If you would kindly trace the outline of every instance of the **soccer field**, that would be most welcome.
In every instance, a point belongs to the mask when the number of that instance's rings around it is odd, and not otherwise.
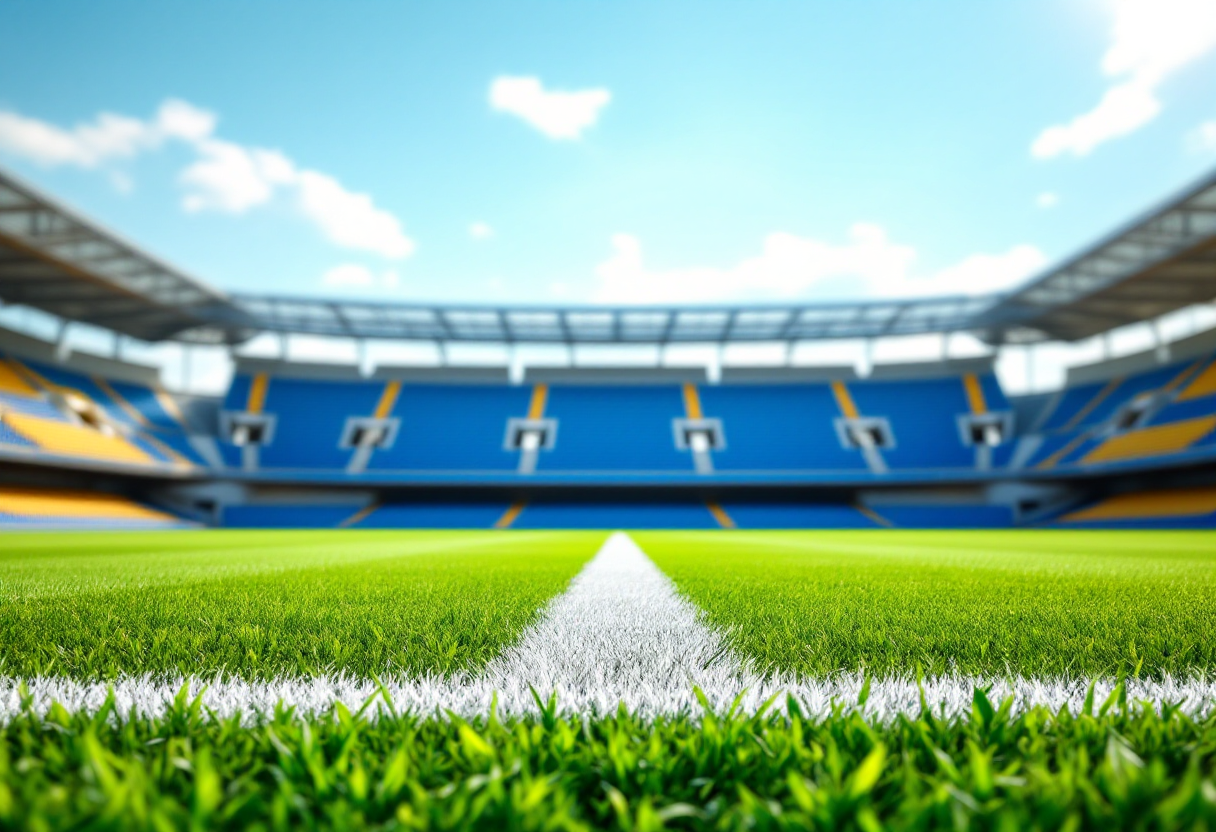
[[[1216,534],[1178,532],[645,532],[212,532],[7,535],[0,559],[0,664],[5,752],[0,758],[0,821],[55,828],[122,817],[151,827],[197,824],[515,828],[923,828],[969,822],[996,828],[1117,825],[1149,816],[1163,829],[1215,823]]]

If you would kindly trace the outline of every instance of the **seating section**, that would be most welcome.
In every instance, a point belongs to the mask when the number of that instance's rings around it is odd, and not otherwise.
[[[1110,497],[1060,517],[1055,525],[1078,528],[1216,528],[1216,486],[1129,493]]]
[[[54,406],[48,402],[26,374],[24,366],[14,359],[7,359],[0,355],[0,411],[15,412],[50,420],[67,421],[62,413]]]
[[[0,447],[50,454],[55,456],[128,465],[185,468],[202,463],[188,441],[183,423],[169,412],[177,409],[167,394],[137,385],[114,382],[10,356],[0,356]]]
[[[759,385],[707,386],[700,389],[704,415],[722,419],[725,436],[725,449],[713,453],[714,469],[725,472],[785,470],[867,472],[866,461],[860,453],[840,443],[834,422],[842,416],[830,387],[826,384],[802,385]]]
[[[672,420],[686,416],[681,388],[673,385],[647,386],[570,386],[549,388],[545,415],[559,422],[554,452],[541,454],[537,471],[573,471],[694,472],[691,454],[676,449]]]
[[[1178,422],[1151,426],[1114,435],[1087,452],[1081,459],[1082,463],[1089,463],[1137,459],[1181,452],[1193,446],[1197,442],[1210,434],[1216,426],[1216,416],[1205,416]]]
[[[360,508],[348,505],[260,505],[230,506],[224,510],[223,525],[236,528],[346,528],[367,529],[416,528],[447,529],[473,528],[490,529],[643,529],[720,528],[720,523],[707,505],[699,502],[659,503],[643,502],[597,503],[540,501],[514,505],[489,500],[480,502],[433,502],[393,503]]]
[[[241,505],[224,507],[221,525],[232,528],[337,528],[359,511],[358,507],[347,505]]]
[[[510,511],[510,505],[499,502],[475,503],[426,503],[377,505],[350,525],[355,528],[428,528],[439,529],[480,528],[494,528]]]
[[[1015,524],[1009,507],[984,505],[908,505],[871,507],[841,503],[735,501],[722,504],[694,501],[564,501],[541,499],[512,505],[492,500],[459,503],[430,501],[377,504],[364,508],[348,505],[254,505],[226,507],[222,525],[239,528],[341,528],[378,529],[405,528],[534,529],[881,529],[1009,528]]]
[[[517,529],[715,529],[720,527],[719,522],[705,504],[692,501],[685,503],[639,502],[615,503],[585,503],[539,502],[525,506],[510,527]]]
[[[187,527],[191,525],[168,513],[154,509],[120,496],[97,492],[9,487],[0,486],[0,529],[45,528],[85,529],[102,528],[167,529]]]
[[[871,529],[882,528],[886,525],[881,518],[863,508],[849,504],[776,502],[772,503],[725,503],[722,507],[736,527],[742,529]]]
[[[1180,362],[1124,378],[1074,387],[1063,392],[1043,425],[1040,446],[1027,462],[1028,467],[1044,470],[1166,460],[1185,454],[1216,452],[1216,363],[1210,355],[1200,359]]]
[[[397,439],[392,448],[374,453],[368,471],[404,470],[509,473],[518,467],[518,454],[504,448],[507,420],[513,417],[525,417],[528,413],[530,388],[483,385],[414,385],[402,385],[391,415],[401,419]]]
[[[1012,447],[1012,438],[995,448],[972,447],[960,420],[1010,411],[1008,402],[992,374],[927,380],[742,385],[563,385],[417,384],[379,381],[325,381],[259,376],[237,375],[223,403],[228,414],[253,414],[266,424],[265,439],[257,444],[255,457],[221,436],[224,460],[231,469],[352,474],[372,478],[436,475],[513,475],[521,470],[521,451],[508,441],[509,420],[542,420],[553,429],[524,474],[586,480],[595,477],[629,480],[689,479],[700,476],[762,476],[864,478],[916,472],[962,472],[1003,465]],[[361,454],[342,441],[352,418],[395,420],[397,430],[391,442]],[[870,454],[847,440],[840,424],[854,418],[883,421],[889,441]],[[676,430],[681,419],[712,423],[720,429],[712,447],[699,459]]]
[[[496,501],[456,503],[429,502],[380,504],[363,507],[348,505],[255,505],[229,506],[223,510],[222,526],[236,528],[341,528],[374,529],[409,528],[430,529],[493,529],[510,509],[508,504]]]
[[[873,507],[875,513],[887,520],[892,528],[921,529],[975,529],[1010,528],[1016,524],[1012,509],[1005,505],[970,505],[891,505]]]
[[[866,529],[889,528],[926,529],[968,528],[1009,528],[1015,524],[1012,510],[1005,506],[981,505],[894,505],[866,506],[857,504],[801,503],[727,503],[722,507],[739,529]]]
[[[75,457],[139,465],[149,464],[154,460],[149,454],[124,437],[117,435],[108,435],[96,429],[66,422],[10,412],[3,417],[8,427],[44,452],[60,456]]]
[[[849,385],[860,416],[884,416],[890,419],[894,436],[894,447],[882,451],[884,459],[890,467],[916,469],[972,466],[974,458],[973,450],[961,444],[956,416],[969,412],[964,386],[957,378],[914,382],[860,383]]]

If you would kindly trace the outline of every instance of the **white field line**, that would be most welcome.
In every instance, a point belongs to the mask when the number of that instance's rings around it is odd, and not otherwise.
[[[119,714],[162,715],[184,683],[215,715],[270,713],[279,703],[294,707],[301,716],[328,711],[337,701],[354,711],[379,693],[378,709],[387,695],[396,710],[441,715],[447,711],[470,717],[487,714],[493,702],[503,717],[538,713],[533,688],[545,699],[555,694],[559,713],[590,715],[614,713],[620,705],[643,717],[702,712],[693,688],[699,688],[715,711],[726,712],[738,696],[742,712],[754,712],[772,695],[779,694],[775,707],[784,710],[787,694],[797,699],[804,714],[823,715],[839,704],[855,709],[865,680],[860,674],[844,674],[825,679],[798,679],[759,674],[728,648],[724,635],[706,623],[703,613],[683,597],[626,534],[614,533],[563,594],[554,599],[517,642],[477,675],[385,680],[383,688],[373,681],[342,677],[288,678],[266,682],[193,678],[168,681],[129,676],[110,683],[81,682],[55,677],[38,677],[24,681],[34,709],[44,713],[56,700],[69,710],[99,708],[112,688]],[[879,720],[921,711],[921,692],[932,710],[950,715],[969,713],[976,687],[989,688],[993,704],[1012,694],[1018,711],[1037,705],[1081,711],[1089,683],[1084,680],[950,676],[926,679],[920,686],[908,677],[873,680],[863,713]],[[1128,681],[1127,700],[1180,703],[1187,713],[1207,713],[1216,702],[1216,679]],[[22,711],[21,680],[0,677],[0,720],[8,721]],[[1115,685],[1110,681],[1097,683],[1094,697],[1099,705]]]

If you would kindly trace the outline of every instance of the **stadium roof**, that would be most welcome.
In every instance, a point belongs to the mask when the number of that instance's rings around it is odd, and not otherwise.
[[[1011,294],[998,295],[776,306],[598,307],[479,307],[344,301],[278,296],[227,295],[191,278],[0,172],[0,300],[33,306],[67,319],[99,325],[146,341],[175,340],[237,344],[261,332],[310,334],[365,339],[574,344],[652,344],[871,338],[969,330],[993,344],[1080,339],[1216,298],[1216,174]]]
[[[993,311],[992,319],[982,333],[990,342],[1053,340],[1076,341],[1124,325],[1152,319],[1195,303],[1216,299],[1216,174],[1213,174],[1005,298]]]
[[[740,341],[771,341],[871,337],[963,330],[993,303],[993,298],[960,297],[864,303],[763,307],[626,307],[622,308],[448,307],[341,302],[237,295],[233,300],[266,330],[361,338],[483,342],[585,344],[649,344]]]
[[[254,334],[238,309],[229,304],[224,294],[180,272],[0,170],[0,296],[6,303],[32,306],[66,319],[101,326],[148,342],[171,338],[215,343],[243,341]]]

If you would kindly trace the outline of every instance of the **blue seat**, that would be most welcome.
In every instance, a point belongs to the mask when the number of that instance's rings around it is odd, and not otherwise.
[[[508,509],[507,503],[488,502],[484,503],[432,503],[388,504],[380,506],[363,519],[354,524],[353,528],[388,528],[483,529],[492,528]]]
[[[882,450],[883,458],[891,469],[972,468],[975,463],[975,449],[963,444],[957,418],[971,412],[961,377],[915,381],[872,381],[851,383],[849,387],[860,414],[867,417],[887,417],[892,429],[895,447]]]
[[[947,529],[952,528],[968,529],[1007,528],[1014,526],[1013,511],[1008,506],[985,505],[973,505],[905,506],[876,506],[875,511],[897,528]]]
[[[366,382],[335,382],[273,378],[268,385],[263,412],[275,416],[275,427],[272,441],[260,449],[260,468],[343,469],[350,461],[352,450],[340,447],[343,429],[349,416],[369,416],[373,413],[384,385]]]
[[[880,528],[881,525],[853,506],[844,504],[788,503],[728,503],[722,507],[740,529],[853,529]]]
[[[226,507],[223,511],[222,526],[234,528],[334,528],[357,512],[359,508],[351,506],[299,505],[244,505]]]
[[[691,454],[676,448],[672,420],[685,416],[680,387],[668,385],[642,386],[571,386],[550,387],[545,415],[558,421],[556,448],[540,454],[537,471],[658,471],[690,473],[694,470]]]
[[[523,529],[710,529],[720,527],[707,507],[701,503],[572,503],[538,502],[527,506],[514,522],[512,528]]]
[[[867,466],[860,452],[843,446],[834,427],[839,412],[829,385],[823,384],[802,384],[798,385],[737,385],[699,388],[704,416],[722,419],[727,448],[713,453],[714,469],[726,472],[751,470],[864,471]]]
[[[518,453],[503,448],[508,418],[526,416],[530,394],[529,388],[500,385],[419,385],[403,385],[392,414],[401,421],[394,447],[375,452],[368,466],[368,471],[474,471],[505,472],[515,470],[519,462]]]

